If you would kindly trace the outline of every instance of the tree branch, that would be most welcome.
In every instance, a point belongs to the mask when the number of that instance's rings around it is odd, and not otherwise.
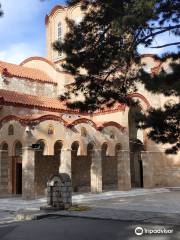
[[[143,42],[148,39],[148,38],[153,37],[157,35],[161,34],[170,30],[177,29],[175,28],[180,28],[180,24],[174,26],[170,26],[165,29],[158,31],[155,32],[150,34],[143,38],[138,41],[138,44]]]
[[[150,47],[151,48],[161,48],[175,45],[180,45],[180,42],[173,42],[175,43],[171,43],[158,46]]]

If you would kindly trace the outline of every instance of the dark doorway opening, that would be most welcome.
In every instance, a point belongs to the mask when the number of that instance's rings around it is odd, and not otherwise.
[[[17,163],[16,166],[16,194],[22,194],[22,164],[21,163]]]
[[[130,160],[131,178],[131,184],[132,188],[143,188],[143,166],[141,156],[141,151],[143,151],[143,145],[140,140],[136,139],[131,139],[130,142]]]
[[[130,160],[131,180],[131,187],[134,188],[142,188],[143,186],[143,166],[141,156],[141,152],[144,151],[143,138],[143,131],[138,129],[138,125],[137,118],[138,120],[138,115],[141,111],[141,110],[140,106],[134,107],[130,108],[128,117],[129,131],[129,138],[130,156]]]

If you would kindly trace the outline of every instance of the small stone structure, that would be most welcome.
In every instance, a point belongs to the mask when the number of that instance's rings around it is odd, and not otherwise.
[[[63,209],[67,209],[71,207],[72,205],[72,185],[71,180],[68,174],[62,173],[60,173],[60,174],[52,176],[48,182],[47,185],[47,204],[48,204],[47,208],[56,210]]]

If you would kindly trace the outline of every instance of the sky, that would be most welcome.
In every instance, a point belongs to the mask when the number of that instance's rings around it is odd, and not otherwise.
[[[4,16],[0,20],[0,60],[19,64],[25,59],[32,56],[39,56],[46,57],[46,46],[45,23],[45,17],[56,4],[64,5],[65,0],[43,0],[45,1],[37,0],[0,0],[4,12]],[[169,36],[169,34],[165,34],[157,39],[155,43],[160,45],[169,42],[167,41],[171,38],[172,41],[173,36]],[[163,53],[164,49],[145,49],[141,46],[138,50],[142,53],[155,53],[159,54]],[[173,48],[169,48],[168,50],[173,50]]]
[[[59,4],[64,5],[64,0],[48,0],[44,1],[36,0],[0,0],[1,5],[4,12],[4,16],[0,20],[0,60],[1,60],[13,63],[19,63],[28,57],[33,56],[46,56],[46,46],[45,23],[45,17],[55,5]]]

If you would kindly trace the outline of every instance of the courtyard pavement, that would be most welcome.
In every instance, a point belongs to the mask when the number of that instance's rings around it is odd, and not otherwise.
[[[73,204],[86,205],[91,208],[86,211],[60,211],[56,212],[42,211],[39,210],[40,206],[46,205],[46,199],[42,198],[30,201],[25,201],[20,198],[5,198],[0,199],[0,223],[4,223],[19,220],[25,220],[40,219],[45,217],[54,215],[58,216],[91,218],[98,219],[124,220],[127,221],[139,221],[155,223],[173,224],[180,225],[180,191],[176,190],[171,190],[164,188],[159,189],[136,189],[124,192],[120,191],[105,192],[97,194],[90,193],[73,195]]]

